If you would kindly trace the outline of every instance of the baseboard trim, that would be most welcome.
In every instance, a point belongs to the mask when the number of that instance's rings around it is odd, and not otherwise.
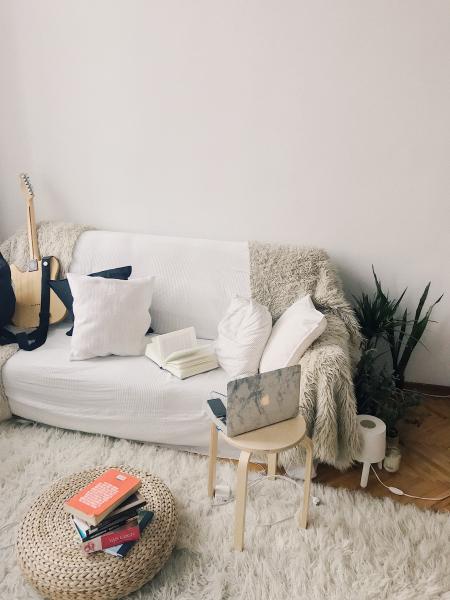
[[[424,394],[437,395],[446,396],[450,396],[450,387],[448,386],[435,385],[431,384],[427,384],[416,382],[406,382],[405,387],[409,389],[413,389],[423,393]]]

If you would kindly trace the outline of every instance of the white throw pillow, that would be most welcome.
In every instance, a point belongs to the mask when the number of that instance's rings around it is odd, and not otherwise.
[[[151,320],[149,310],[151,303],[154,284],[154,276],[125,280],[107,279],[69,273],[67,275],[74,300],[73,307],[75,322],[71,343],[70,360],[82,360],[100,356],[116,355],[125,356],[143,354],[145,346],[145,334],[150,326]]]
[[[326,328],[327,324],[325,316],[316,310],[310,296],[307,295],[294,303],[285,311],[274,325],[269,339],[263,353],[260,364],[260,372],[266,372],[295,365],[299,363],[301,357],[308,348],[323,332]]]
[[[218,325],[218,336],[215,342],[215,350],[219,364],[226,372],[230,378],[253,375],[257,373],[262,353],[270,334],[272,326],[272,318],[268,308],[250,299],[237,297],[232,300],[226,313]]]

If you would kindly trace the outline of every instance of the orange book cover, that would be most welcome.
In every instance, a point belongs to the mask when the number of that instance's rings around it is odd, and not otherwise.
[[[134,476],[113,468],[108,470],[98,478],[93,481],[71,498],[65,502],[64,507],[66,511],[80,518],[91,525],[96,525],[139,488],[141,484],[140,479]]]

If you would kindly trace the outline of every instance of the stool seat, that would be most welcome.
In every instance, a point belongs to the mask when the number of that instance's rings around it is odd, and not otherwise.
[[[224,433],[219,432],[222,437],[226,439],[227,443],[241,450],[252,452],[265,452],[270,453],[283,451],[291,448],[297,445],[306,434],[306,424],[304,418],[299,415],[297,417],[242,434],[232,437],[228,437]]]

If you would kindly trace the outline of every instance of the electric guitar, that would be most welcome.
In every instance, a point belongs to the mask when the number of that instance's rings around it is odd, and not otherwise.
[[[11,265],[11,278],[16,298],[15,312],[12,318],[13,324],[22,329],[33,328],[39,326],[39,318],[41,298],[42,262],[39,250],[33,202],[34,198],[34,193],[29,178],[26,174],[20,174],[20,183],[27,205],[27,225],[29,249],[29,259],[27,271],[22,271],[15,265]],[[51,289],[50,294],[50,323],[60,322],[66,315],[66,307]],[[55,279],[59,272],[59,261],[54,257],[50,257],[50,278]]]

